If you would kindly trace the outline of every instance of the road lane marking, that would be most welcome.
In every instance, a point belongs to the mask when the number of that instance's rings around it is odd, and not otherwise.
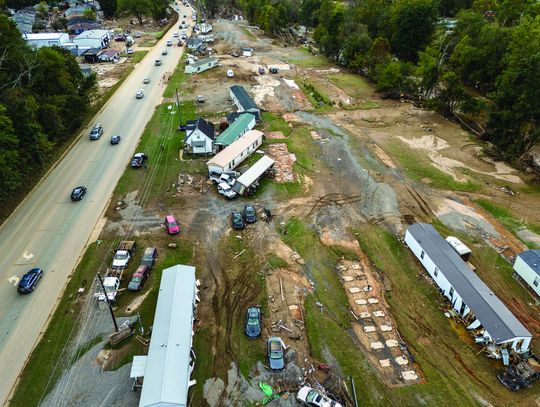
[[[29,251],[25,251],[22,256],[25,260],[28,260],[34,257],[34,255],[33,254],[28,252]]]
[[[18,277],[14,275],[15,276],[10,277],[8,280],[11,285],[12,283],[14,287],[16,287],[19,281],[19,277]]]

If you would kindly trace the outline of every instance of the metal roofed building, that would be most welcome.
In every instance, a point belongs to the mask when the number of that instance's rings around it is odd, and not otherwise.
[[[163,270],[155,314],[150,344],[144,370],[144,376],[139,407],[171,407],[175,406],[184,407],[188,405],[188,390],[195,382],[189,379],[194,367],[194,361],[192,348],[193,326],[197,301],[197,281],[195,275],[195,267],[183,265],[176,265]]]
[[[207,163],[209,173],[220,173],[232,170],[253,153],[262,143],[264,135],[261,131],[255,130],[250,130],[230,145],[210,159]]]
[[[514,263],[513,268],[518,275],[540,296],[540,250],[527,250],[517,255]]]
[[[71,44],[69,36],[67,33],[30,33],[22,35],[26,41],[28,45],[33,47],[38,48],[45,46],[56,46],[63,47],[69,44]]]
[[[482,342],[491,342],[501,347],[509,346],[517,353],[523,353],[528,351],[532,335],[492,291],[468,266],[450,245],[430,224],[418,223],[408,227],[405,236],[406,243],[439,287],[442,294],[451,301],[454,310],[468,323],[467,329],[484,329]]]
[[[230,97],[233,102],[237,107],[239,112],[250,112],[255,113],[257,120],[260,120],[260,110],[253,99],[242,86],[236,85],[230,86]]]
[[[240,137],[248,131],[254,129],[256,122],[255,118],[252,114],[246,113],[247,114],[242,114],[226,129],[217,137],[214,143],[217,149],[225,147],[230,145]]]
[[[267,171],[274,165],[275,161],[270,157],[266,155],[262,157],[238,178],[236,180],[233,186],[233,190],[238,194],[243,195],[247,193],[255,187],[254,183],[255,184],[263,174]]]
[[[200,73],[212,68],[218,66],[219,62],[217,57],[210,57],[192,63],[185,66],[185,73],[193,74],[194,73]]]

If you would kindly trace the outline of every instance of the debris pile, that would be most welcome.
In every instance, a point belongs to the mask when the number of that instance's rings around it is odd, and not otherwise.
[[[273,143],[268,146],[268,155],[275,160],[274,169],[275,176],[274,177],[275,182],[281,183],[284,182],[293,182],[297,180],[297,175],[293,171],[293,166],[296,161],[296,157],[295,154],[289,153],[287,144],[283,143]]]
[[[206,191],[206,179],[199,175],[193,175],[180,173],[178,176],[176,186],[174,183],[171,188],[176,190],[176,196],[181,195],[185,193],[185,187],[189,187],[197,191],[203,195]]]

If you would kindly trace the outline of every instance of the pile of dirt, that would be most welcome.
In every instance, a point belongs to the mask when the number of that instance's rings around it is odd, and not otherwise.
[[[293,167],[296,160],[295,154],[289,153],[287,144],[283,143],[271,143],[267,149],[268,155],[275,160],[274,169],[274,181],[279,183],[296,181],[298,178],[297,174],[293,171]]]

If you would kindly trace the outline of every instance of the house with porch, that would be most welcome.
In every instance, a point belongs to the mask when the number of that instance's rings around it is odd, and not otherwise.
[[[189,154],[202,155],[211,154],[213,151],[213,145],[215,134],[214,125],[210,122],[202,118],[195,120],[188,120],[186,127],[186,134],[184,138],[184,151]]]

